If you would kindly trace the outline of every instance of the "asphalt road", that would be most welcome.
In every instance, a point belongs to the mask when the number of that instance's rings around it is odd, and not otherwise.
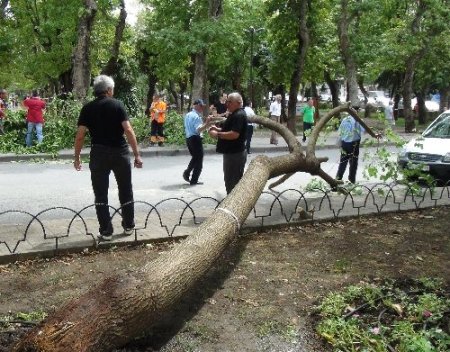
[[[45,209],[53,207],[67,207],[77,211],[93,203],[93,194],[91,189],[90,174],[87,163],[83,165],[83,170],[79,172],[75,171],[71,163],[67,161],[41,163],[17,162],[0,163],[0,188],[1,200],[0,211],[11,210],[21,210],[35,214]],[[182,178],[182,173],[189,161],[189,156],[152,157],[144,158],[144,168],[133,170],[133,181],[135,200],[155,204],[161,200],[173,197],[182,198],[189,201],[202,196],[210,196],[221,200],[226,194],[223,180],[221,155],[215,154],[205,155],[203,171],[200,180],[204,185],[189,186]],[[322,165],[325,171],[334,176],[337,171],[339,156],[337,148],[317,151],[317,156],[328,156],[330,161]],[[298,173],[276,188],[281,191],[285,189],[304,187],[311,181],[312,176],[304,173]],[[115,207],[119,206],[115,181],[111,174],[110,181],[110,204]],[[364,180],[362,173],[366,162],[361,157],[358,172],[357,179],[363,182],[372,182],[377,180]],[[375,153],[375,148],[364,149],[371,153]],[[395,147],[389,147],[394,156],[396,151]],[[258,154],[250,154],[249,161],[253,159]],[[270,153],[270,158],[282,153]]]

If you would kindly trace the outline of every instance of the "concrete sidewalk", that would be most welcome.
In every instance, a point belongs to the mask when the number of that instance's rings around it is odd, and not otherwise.
[[[59,254],[80,252],[125,245],[148,244],[184,237],[193,233],[201,223],[214,213],[221,200],[207,197],[192,200],[174,199],[166,199],[156,204],[138,202],[135,206],[136,229],[133,235],[127,236],[119,234],[121,227],[121,216],[117,213],[113,214],[112,222],[116,231],[111,242],[99,242],[96,236],[98,225],[93,206],[84,209],[77,213],[70,212],[70,209],[51,209],[47,212],[35,215],[26,213],[11,212],[0,214],[0,264],[37,257],[52,257]],[[316,221],[340,220],[361,215],[380,214],[388,212],[399,212],[416,209],[450,205],[450,195],[448,188],[437,188],[432,192],[425,188],[421,194],[413,194],[403,185],[365,184],[358,187],[358,192],[345,194],[322,190],[309,191],[304,193],[291,189],[280,192],[267,191],[262,194],[246,220],[242,225],[241,234],[272,227],[289,226],[298,226]]]
[[[66,209],[60,210],[56,204],[54,209],[37,215],[16,211],[6,211],[0,214],[0,262],[8,262],[38,256],[52,256],[58,253],[94,249],[98,246],[113,246],[134,243],[144,243],[189,235],[204,220],[211,215],[222,199],[207,197],[195,199],[164,199],[164,192],[162,189],[160,202],[154,205],[142,202],[136,205],[136,230],[134,235],[127,237],[115,235],[111,243],[98,243],[96,238],[97,224],[94,208],[89,206],[78,213]],[[269,226],[297,223],[301,220],[310,219],[329,219],[366,214],[412,209],[422,206],[435,206],[438,200],[427,197],[425,201],[418,201],[411,196],[405,197],[405,188],[394,186],[395,194],[390,185],[381,186],[388,195],[391,188],[393,200],[380,195],[378,188],[372,192],[371,186],[363,185],[363,195],[355,196],[346,196],[330,192],[309,192],[304,194],[299,191],[291,190],[287,192],[264,192],[244,224],[244,231]],[[269,130],[258,129],[253,136],[251,147],[253,153],[288,152],[287,143],[279,137],[279,145],[270,145]],[[169,145],[152,147],[144,143],[141,147],[141,152],[144,157],[186,155],[190,154],[185,146],[175,146]],[[0,162],[39,159],[55,159],[46,154],[16,155],[0,155]],[[331,132],[328,136],[319,138],[316,150],[331,148],[336,149],[337,132]],[[58,159],[72,160],[73,150],[63,150],[58,155]],[[113,218],[114,227],[120,230],[120,215],[116,214]],[[205,154],[215,153],[215,145],[205,145]],[[438,201],[448,205],[449,198],[441,197]],[[401,137],[407,140],[415,136],[400,133]],[[82,156],[88,156],[89,148],[82,151]],[[365,135],[363,139],[372,139],[376,142],[372,137]],[[380,144],[391,144],[381,139]],[[304,209],[303,213],[299,212],[299,208]],[[301,134],[297,138],[301,141]]]

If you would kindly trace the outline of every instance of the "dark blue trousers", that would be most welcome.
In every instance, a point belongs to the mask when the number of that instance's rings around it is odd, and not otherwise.
[[[202,170],[203,163],[204,151],[202,142],[202,138],[198,135],[194,135],[186,139],[186,143],[189,151],[191,155],[191,159],[185,172],[188,175],[190,175],[192,171],[192,176],[190,179],[190,183],[194,184],[197,183]]]
[[[108,203],[109,176],[112,170],[117,183],[122,216],[122,226],[125,228],[134,228],[134,203],[132,186],[131,171],[130,155],[128,147],[119,148],[115,148],[102,145],[93,145],[91,149],[89,166],[91,173],[91,180],[95,198],[97,216],[99,224],[99,233],[108,235],[113,233],[113,228],[110,215]]]
[[[359,152],[360,144],[360,140],[350,142],[342,142],[341,151],[340,162],[337,174],[336,179],[342,180],[344,174],[348,163],[350,164],[349,169],[349,178],[348,178],[351,183],[355,183],[358,164]]]

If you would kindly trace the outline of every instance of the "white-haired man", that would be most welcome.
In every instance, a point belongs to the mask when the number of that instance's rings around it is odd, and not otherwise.
[[[125,235],[131,235],[134,231],[134,205],[132,185],[130,155],[127,140],[131,147],[134,155],[134,167],[141,168],[143,164],[139,152],[136,137],[124,107],[121,102],[113,98],[114,90],[114,80],[110,77],[103,74],[94,79],[93,87],[96,98],[92,101],[83,106],[79,116],[77,133],[75,139],[75,154],[74,166],[77,171],[81,170],[80,152],[83,146],[86,133],[88,130],[91,137],[91,146],[89,167],[91,172],[91,178],[95,199],[95,204],[99,227],[99,239],[107,241],[111,240],[113,232],[108,203],[109,174],[113,172],[117,182],[122,214],[122,224]]]
[[[242,178],[247,158],[246,145],[247,131],[247,119],[246,114],[243,108],[243,102],[242,97],[239,93],[235,92],[228,95],[226,102],[229,115],[223,123],[221,128],[213,127],[208,131],[212,138],[218,138],[216,152],[223,154],[223,167],[225,186],[228,195]]]

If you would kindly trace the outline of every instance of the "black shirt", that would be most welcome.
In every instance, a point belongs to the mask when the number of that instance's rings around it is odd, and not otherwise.
[[[128,145],[124,136],[124,131],[122,126],[122,122],[129,120],[124,107],[121,102],[113,98],[105,96],[101,96],[83,106],[81,110],[78,122],[78,126],[84,126],[88,128],[92,144],[98,144],[113,147],[124,147]]]
[[[239,137],[235,140],[230,140],[218,139],[217,143],[216,152],[224,154],[228,154],[241,152],[245,150],[245,145],[247,133],[247,119],[246,114],[243,108],[241,108],[231,113],[223,123],[222,128],[222,132],[234,131],[239,133]]]
[[[226,112],[227,110],[227,108],[226,103],[221,103],[220,101],[213,105],[215,106],[213,107],[215,107],[218,114],[222,114]]]

